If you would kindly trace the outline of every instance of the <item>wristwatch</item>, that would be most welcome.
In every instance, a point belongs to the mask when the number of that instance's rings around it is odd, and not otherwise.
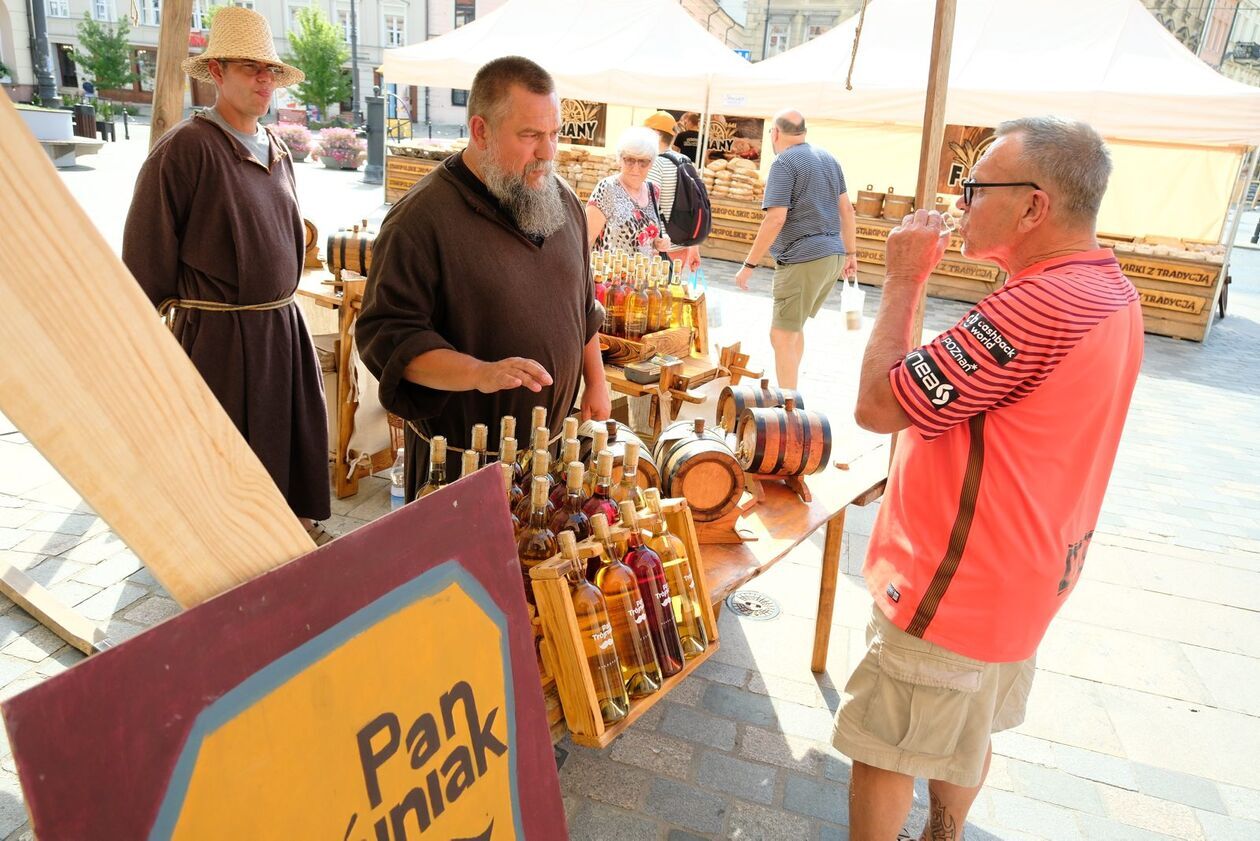
[[[755,269],[759,266],[755,263],[751,263],[747,261],[743,261],[743,267],[751,269]]]

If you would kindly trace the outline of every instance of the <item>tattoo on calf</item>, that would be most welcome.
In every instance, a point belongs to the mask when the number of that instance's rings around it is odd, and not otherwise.
[[[962,837],[958,832],[954,818],[935,794],[929,793],[930,799],[930,813],[923,837],[927,841],[958,841]]]

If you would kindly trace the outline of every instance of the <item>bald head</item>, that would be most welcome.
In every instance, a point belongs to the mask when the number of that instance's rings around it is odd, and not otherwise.
[[[805,119],[800,112],[792,109],[786,109],[776,114],[774,118],[774,126],[783,134],[791,137],[802,136],[806,133]]]

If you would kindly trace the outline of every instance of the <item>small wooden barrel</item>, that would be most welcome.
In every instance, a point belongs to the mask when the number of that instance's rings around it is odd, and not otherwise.
[[[321,268],[322,264],[317,254],[318,232],[316,226],[308,219],[303,219],[305,231],[304,262],[304,268]]]
[[[665,496],[686,498],[694,520],[705,522],[717,520],[733,510],[743,493],[744,472],[738,460],[727,444],[723,432],[705,428],[703,419],[674,423],[662,432],[654,452],[661,476],[661,491]]]
[[[656,464],[651,457],[651,452],[627,425],[615,421],[597,421],[587,420],[578,427],[579,456],[586,463],[589,459],[597,424],[614,423],[616,431],[616,441],[610,440],[609,449],[613,454],[613,483],[620,481],[626,441],[634,441],[639,443],[639,453],[637,483],[641,488],[655,487],[660,489],[660,475]]]
[[[739,460],[744,469],[750,473],[784,476],[813,474],[825,468],[829,462],[831,447],[831,427],[825,415],[796,408],[793,399],[788,399],[783,408],[752,408],[745,411],[741,418],[738,436],[739,446]]]
[[[881,216],[884,200],[884,194],[873,190],[873,185],[868,184],[866,189],[858,191],[858,198],[855,209],[858,215],[877,218]]]
[[[350,230],[344,229],[328,236],[327,242],[326,259],[329,270],[335,277],[340,277],[341,270],[347,270],[367,277],[371,264],[371,252],[376,233],[357,227]]]
[[[761,379],[759,385],[735,385],[724,387],[717,400],[716,423],[727,432],[735,432],[737,423],[746,409],[783,406],[788,398],[794,399],[797,408],[805,408],[804,402],[798,391],[775,388],[769,388],[769,379]]]
[[[893,193],[890,187],[888,194],[884,197],[883,212],[883,218],[890,221],[899,222],[907,215],[914,211],[914,196],[898,195]]]

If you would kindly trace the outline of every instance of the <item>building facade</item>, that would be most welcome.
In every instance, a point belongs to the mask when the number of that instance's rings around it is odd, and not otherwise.
[[[747,0],[744,33],[744,45],[754,61],[772,57],[817,37],[860,11],[862,4],[861,0]]]
[[[1228,77],[1247,84],[1260,85],[1260,3],[1255,0],[1142,0],[1149,10],[1175,37],[1212,67]]]

